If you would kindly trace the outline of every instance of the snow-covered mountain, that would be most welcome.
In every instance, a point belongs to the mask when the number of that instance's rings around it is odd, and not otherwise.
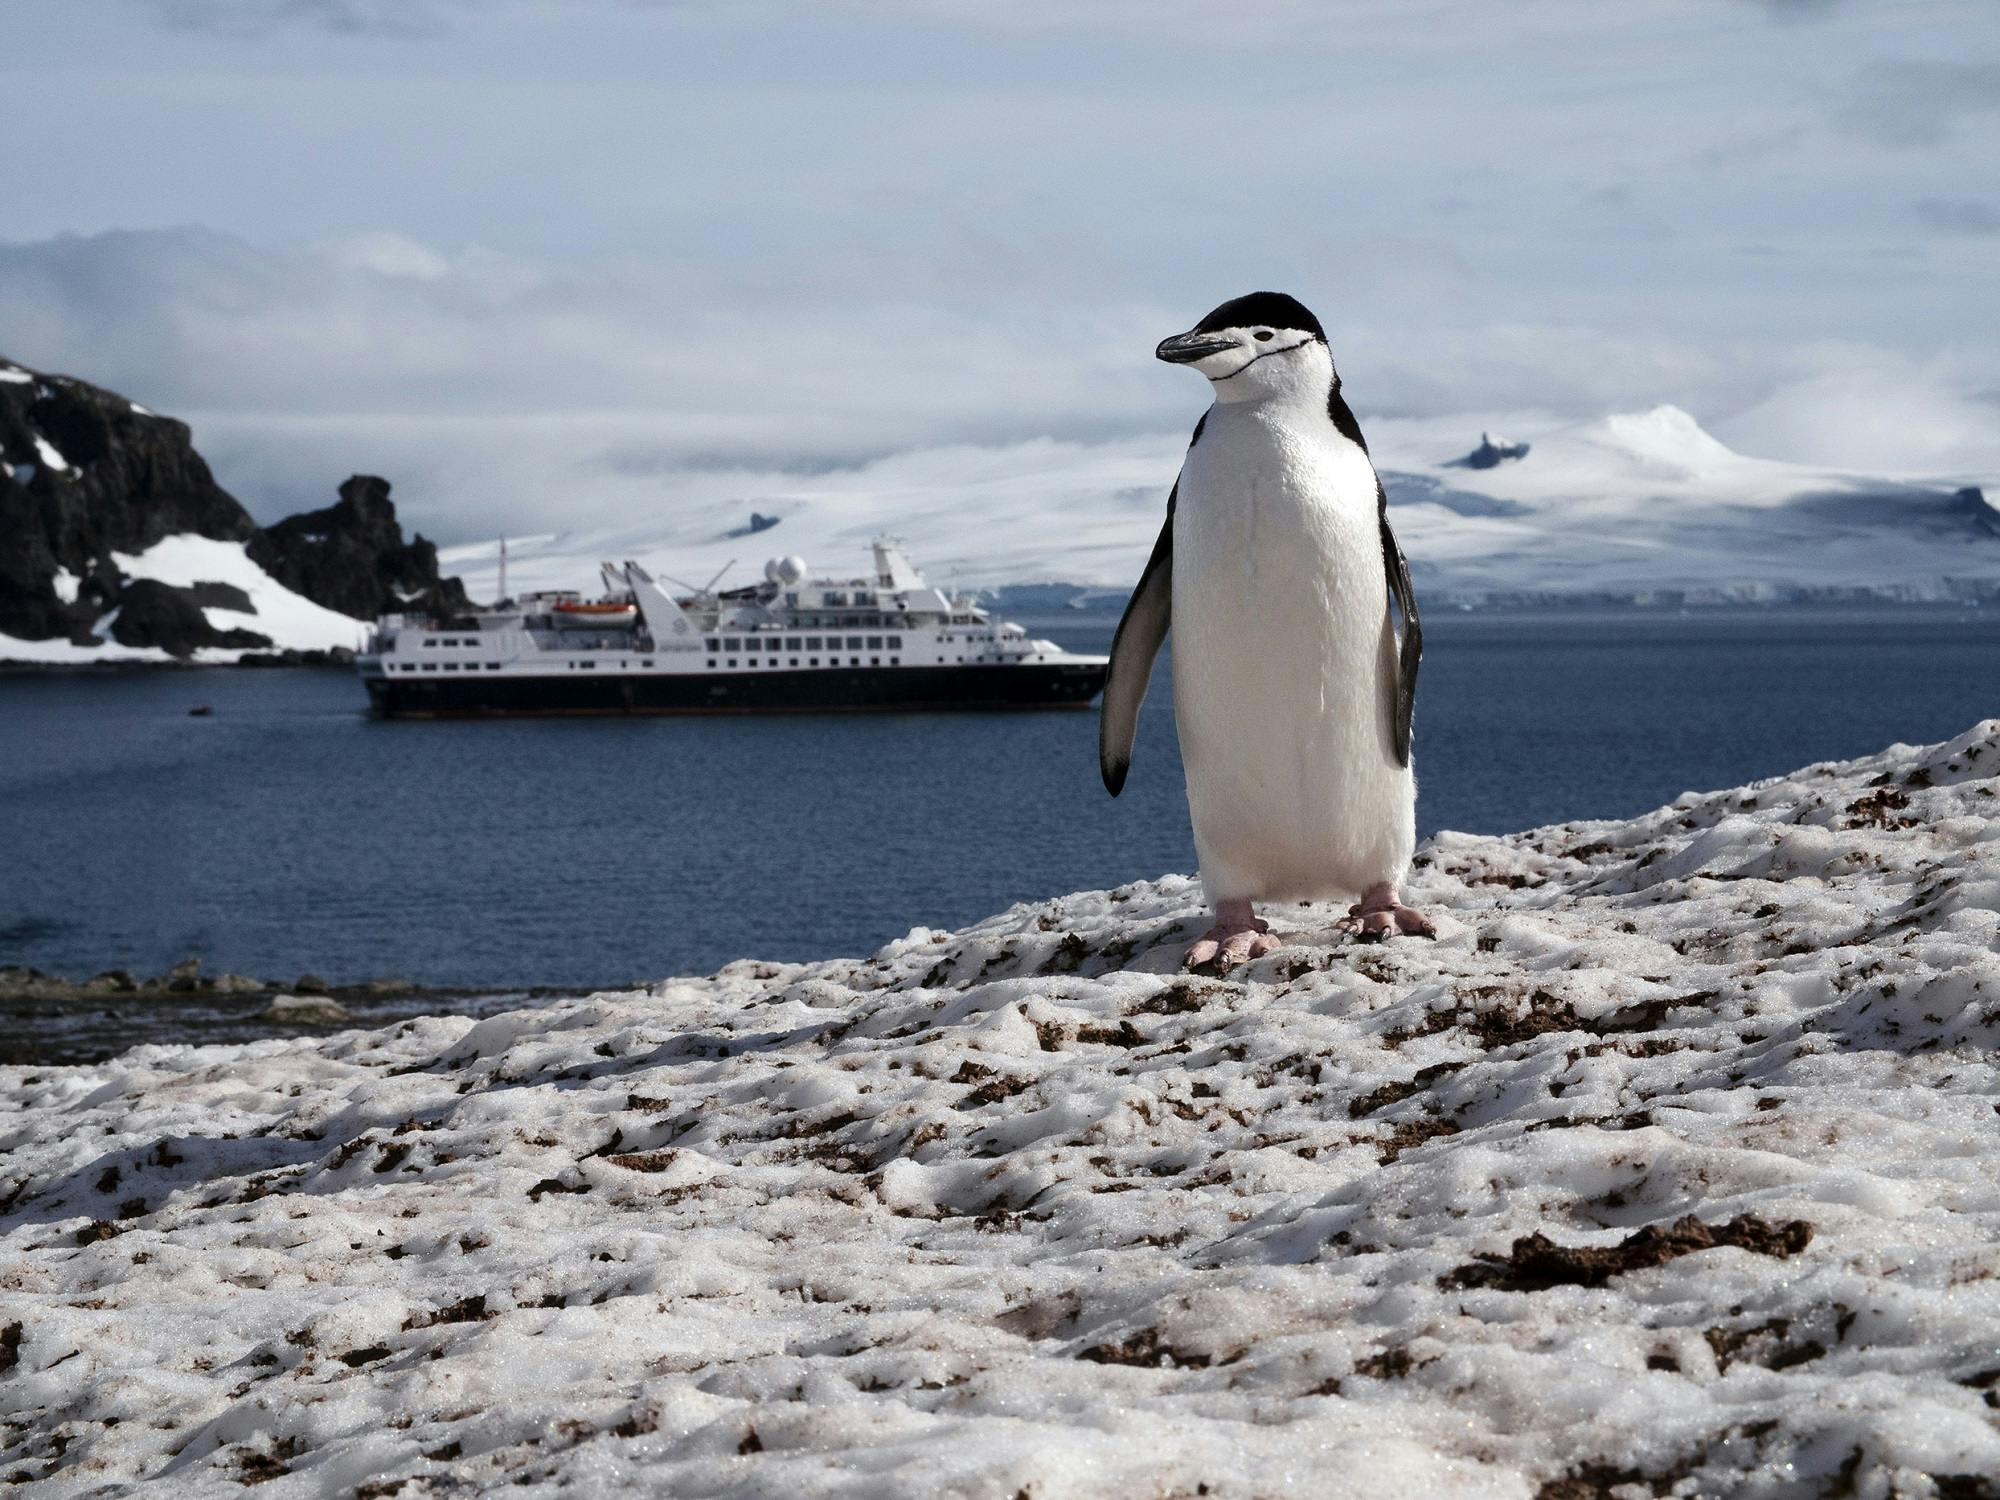
[[[1731,451],[1675,406],[1572,424],[1515,412],[1491,423],[1468,418],[1368,422],[1401,537],[1429,601],[1441,603],[1692,602],[1877,599],[1942,600],[2000,597],[2000,514],[1988,476],[1877,476],[1747,457]],[[936,581],[983,587],[1052,582],[1116,592],[1131,584],[1152,545],[1186,438],[1169,435],[1093,444],[1039,440],[1004,448],[957,447],[901,453],[861,467],[814,475],[721,471],[677,476],[655,515],[621,526],[509,539],[511,587],[587,586],[601,558],[634,557],[661,572],[700,582],[734,559],[737,582],[755,574],[767,556],[790,552],[834,573],[861,565],[873,534],[898,534]],[[449,548],[440,556],[478,598],[495,589],[496,542]],[[1483,467],[1467,464],[1468,435],[1485,426],[1508,432],[1521,454]],[[743,534],[752,513],[778,521],[752,539]]]
[[[455,581],[438,579],[435,549],[421,537],[405,542],[384,480],[358,474],[341,486],[338,504],[263,528],[215,481],[184,424],[82,380],[32,371],[0,359],[0,661],[51,664],[133,661],[232,662],[251,654],[340,652],[356,648],[372,616],[403,601],[454,609],[466,602]]]

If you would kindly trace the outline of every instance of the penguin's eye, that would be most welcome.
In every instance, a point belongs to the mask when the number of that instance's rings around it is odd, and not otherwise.
[[[1273,331],[1266,329],[1256,331],[1254,335],[1255,339],[1260,342],[1269,342],[1274,336]]]

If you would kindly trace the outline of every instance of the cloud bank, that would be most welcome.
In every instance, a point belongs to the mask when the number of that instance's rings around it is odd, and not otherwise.
[[[127,232],[0,246],[0,319],[21,362],[80,375],[188,420],[224,482],[263,520],[326,501],[337,481],[356,469],[387,474],[412,520],[446,543],[530,531],[611,526],[673,504],[718,502],[740,483],[751,501],[780,474],[790,482],[903,454],[923,455],[913,473],[957,463],[969,485],[995,454],[1038,453],[1050,473],[1123,454],[1131,441],[1163,454],[1156,483],[1207,396],[1185,373],[1153,362],[1151,344],[1201,311],[1153,304],[1065,305],[1048,293],[1030,318],[761,283],[673,260],[554,266],[484,251],[449,253],[385,232],[306,247],[268,249],[210,231]],[[1917,358],[1859,344],[1688,343],[1519,321],[1419,330],[1355,321],[1334,342],[1350,393],[1365,419],[1462,417],[1468,447],[1481,427],[1523,407],[1572,418],[1649,405],[1668,392],[1747,452],[1881,471],[1952,471],[2000,465],[1993,400],[2000,364],[1990,357]]]
[[[411,517],[445,542],[543,528],[554,510],[602,523],[756,475],[812,476],[905,455],[1182,442],[1202,395],[1149,351],[1222,298],[1261,286],[1293,290],[1320,314],[1364,418],[1486,420],[1523,408],[1574,419],[1674,402],[1749,453],[1901,473],[1978,471],[1988,463],[1999,378],[1990,333],[1966,314],[1990,298],[1990,162],[2000,150],[2000,63],[1984,0],[1935,0],[1921,8],[1807,0],[1669,0],[1637,9],[1563,0],[1500,8],[1458,0],[1261,0],[1228,13],[1191,0],[808,6],[792,0],[79,0],[10,15],[0,94],[15,105],[0,166],[0,353],[102,382],[191,420],[224,479],[263,518],[319,502],[353,469],[387,473]]]

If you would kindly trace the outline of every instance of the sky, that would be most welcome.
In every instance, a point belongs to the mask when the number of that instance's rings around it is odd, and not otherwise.
[[[68,0],[7,8],[0,65],[0,357],[93,380],[188,421],[219,476],[261,520],[326,502],[351,471],[389,476],[405,518],[442,542],[633,520],[696,488],[760,487],[919,453],[965,455],[967,469],[1188,429],[1206,397],[1150,351],[1224,298],[1261,287],[1291,291],[1319,313],[1361,419],[1463,417],[1467,448],[1495,421],[1582,419],[1671,401],[1743,452],[1899,475],[2000,477],[2000,8],[1990,0],[1273,0],[858,0]]]

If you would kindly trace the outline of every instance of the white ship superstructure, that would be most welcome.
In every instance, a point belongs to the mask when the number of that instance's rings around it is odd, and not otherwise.
[[[564,713],[647,713],[926,708],[1007,708],[1083,706],[1102,685],[1108,658],[1071,653],[926,582],[897,542],[884,538],[873,544],[874,572],[867,577],[814,579],[797,556],[772,560],[760,584],[718,591],[712,587],[671,591],[636,561],[602,565],[607,592],[593,601],[569,591],[530,594],[452,621],[391,614],[380,619],[357,665],[376,711],[392,716]]]

